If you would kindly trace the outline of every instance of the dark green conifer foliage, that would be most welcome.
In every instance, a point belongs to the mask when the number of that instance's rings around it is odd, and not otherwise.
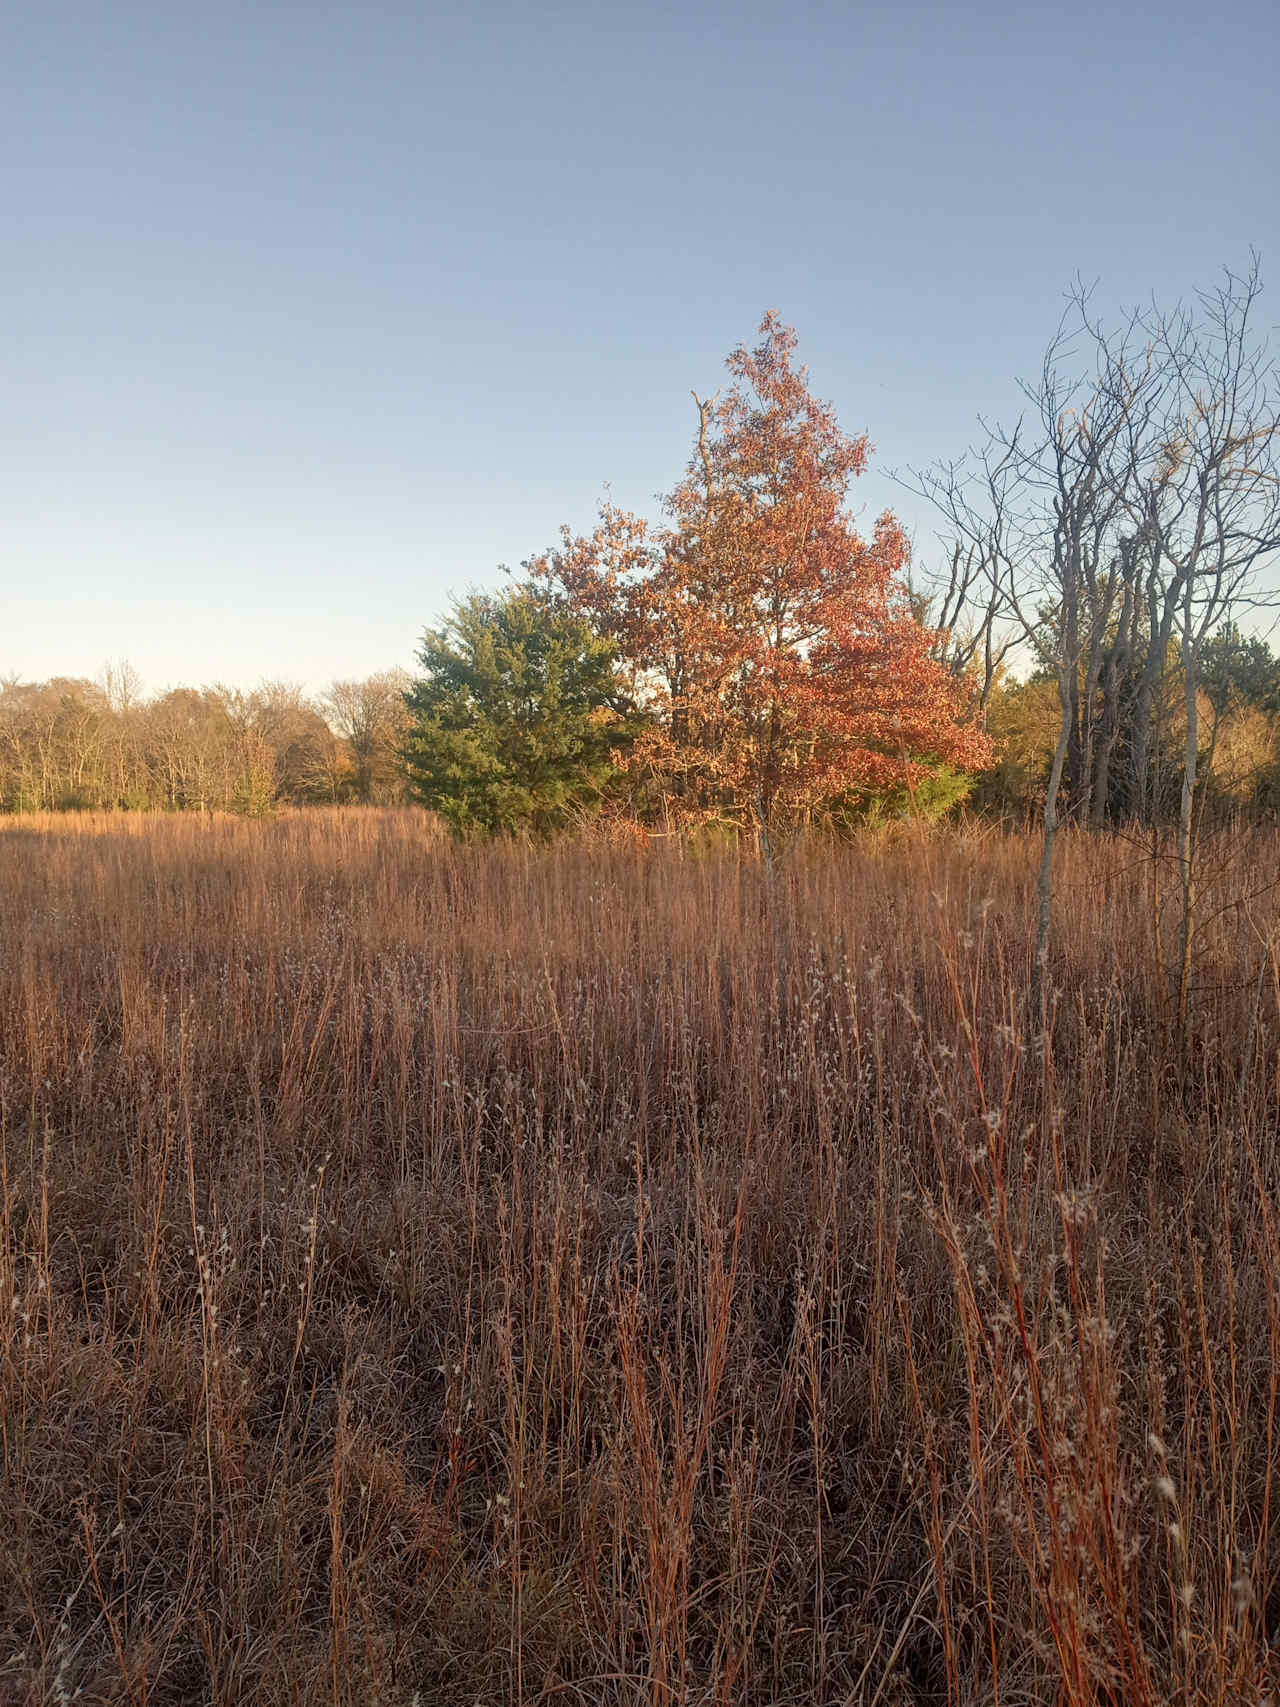
[[[418,657],[423,673],[405,697],[413,723],[405,754],[413,796],[442,815],[460,834],[548,833],[598,809],[616,773],[616,755],[630,743],[634,708],[619,675],[614,644],[540,592],[520,586],[500,594],[477,594],[455,604],[443,627],[425,632]]]

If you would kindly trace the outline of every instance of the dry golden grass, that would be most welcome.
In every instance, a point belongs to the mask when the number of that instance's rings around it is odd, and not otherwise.
[[[772,883],[750,862],[602,845],[457,850],[418,813],[350,812],[243,821],[13,819],[0,830],[0,1700],[6,1703],[616,1703],[621,1704],[1260,1703],[1273,1688],[1280,1599],[1275,1480],[1280,1369],[1275,902],[1280,835],[1238,841],[1216,902],[1207,890],[1191,1036],[1173,1032],[1152,934],[1151,867],[1123,841],[1065,841],[1048,1046],[1027,1032],[1035,842],[968,831],[793,853]]]

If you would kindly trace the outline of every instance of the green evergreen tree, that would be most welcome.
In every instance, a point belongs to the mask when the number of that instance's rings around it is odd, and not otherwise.
[[[634,709],[618,671],[615,645],[539,591],[520,586],[498,595],[478,594],[456,603],[443,627],[425,632],[418,658],[424,674],[405,695],[412,725],[404,753],[413,797],[438,812],[461,834],[549,833],[599,806],[616,773],[615,754],[630,743]]]
[[[1270,714],[1280,711],[1280,661],[1263,637],[1245,635],[1234,621],[1227,621],[1202,644],[1197,662],[1199,681],[1219,713],[1225,713],[1233,704],[1242,703]]]

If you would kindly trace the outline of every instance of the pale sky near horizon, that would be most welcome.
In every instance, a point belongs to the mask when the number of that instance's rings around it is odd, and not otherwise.
[[[89,675],[128,657],[152,691],[181,682],[327,681],[412,662],[416,637],[448,600],[552,542],[562,521],[587,529],[602,494],[646,512],[683,469],[692,437],[690,388],[715,389],[725,356],[772,306],[796,326],[814,389],[877,448],[853,504],[866,517],[897,507],[929,560],[931,517],[892,486],[884,470],[958,454],[976,434],[975,418],[1016,414],[1016,376],[1034,371],[1073,274],[1097,280],[1100,307],[1182,296],[1261,251],[1266,326],[1279,323],[1280,9],[1273,0],[1055,5],[996,0],[894,4],[492,4],[92,3],[44,0],[10,7],[0,19],[0,211],[3,215],[0,370],[0,676]]]

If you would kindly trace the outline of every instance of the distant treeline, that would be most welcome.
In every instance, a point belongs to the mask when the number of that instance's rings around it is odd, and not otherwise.
[[[41,683],[0,682],[0,811],[115,809],[210,810],[260,814],[279,804],[358,802],[389,805],[405,798],[405,775],[400,755],[406,716],[403,695],[408,679],[400,672],[381,673],[360,681],[339,681],[314,700],[292,685],[268,682],[250,693],[221,686],[175,689],[143,698],[135,675],[127,668],[109,670],[102,682],[57,677]]]
[[[112,809],[264,813],[279,805],[400,803],[419,793],[404,758],[416,724],[403,696],[414,684],[399,670],[335,684],[324,694],[309,698],[297,687],[273,681],[248,692],[221,686],[178,688],[144,698],[129,671],[113,670],[100,682],[62,676],[39,683],[0,680],[0,812]],[[1280,660],[1265,641],[1225,624],[1202,649],[1199,696],[1199,798],[1204,812],[1266,815],[1280,807]],[[870,803],[870,814],[934,813],[967,795],[967,810],[991,817],[1030,818],[1042,807],[1060,719],[1059,686],[1043,665],[1022,681],[1005,675],[993,685],[984,714],[995,759],[986,770],[918,791],[914,804],[902,791],[886,791]],[[1157,818],[1177,815],[1186,720],[1175,647],[1154,712],[1153,767]],[[1124,743],[1116,761],[1118,793],[1127,783]],[[618,794],[617,809],[643,817],[639,802]]]
[[[906,530],[887,512],[864,538],[847,502],[871,450],[866,435],[847,436],[795,360],[796,335],[773,314],[727,360],[731,386],[697,403],[696,441],[657,523],[604,503],[594,528],[531,557],[504,591],[456,601],[442,626],[423,632],[416,680],[401,672],[336,684],[313,701],[294,687],[176,689],[145,700],[127,667],[96,684],[75,680],[0,684],[0,809],[115,808],[265,812],[277,803],[421,801],[464,835],[548,834],[602,812],[645,823],[754,838],[767,858],[774,836],[902,814],[934,816],[963,807],[1044,822],[1042,930],[1048,926],[1053,837],[1060,821],[1092,827],[1175,822],[1184,922],[1192,916],[1196,832],[1208,814],[1271,812],[1280,802],[1280,660],[1247,625],[1272,607],[1280,550],[1280,367],[1254,327],[1261,280],[1252,268],[1165,312],[1152,305],[1107,332],[1077,286],[1014,427],[991,427],[977,449],[910,477],[943,519],[943,567],[914,585]]]

